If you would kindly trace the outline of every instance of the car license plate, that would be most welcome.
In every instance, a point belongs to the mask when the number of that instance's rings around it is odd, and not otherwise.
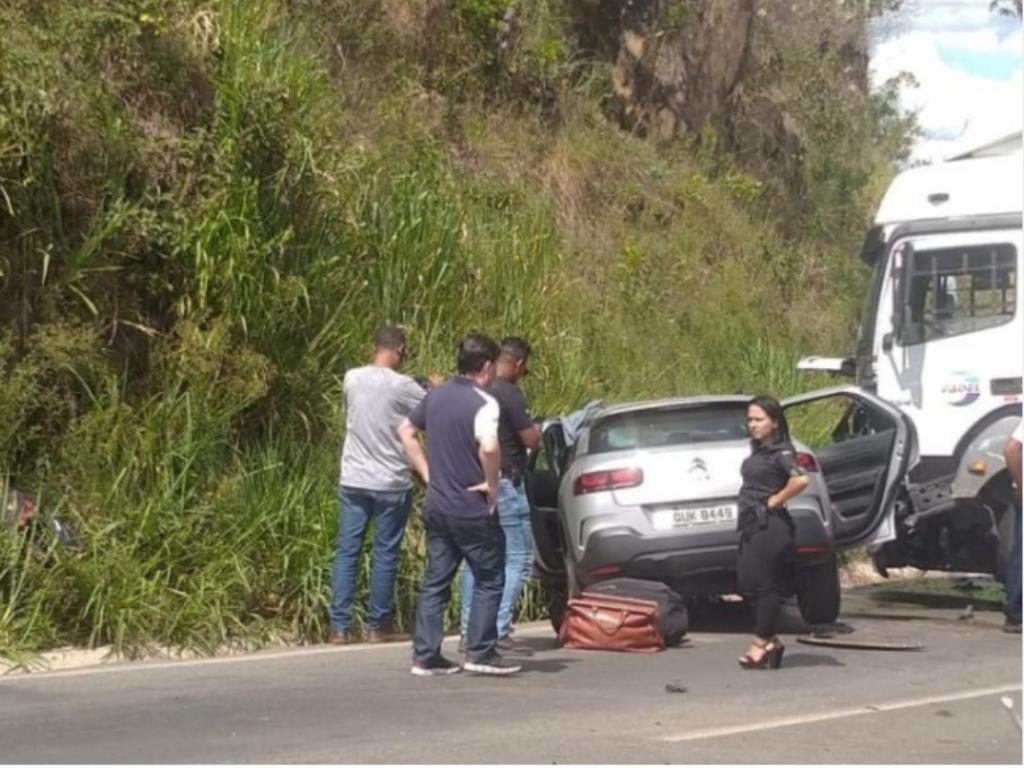
[[[696,507],[679,507],[657,510],[652,513],[652,525],[657,530],[668,530],[673,528],[705,526],[720,524],[735,524],[737,513],[737,507],[734,503]]]

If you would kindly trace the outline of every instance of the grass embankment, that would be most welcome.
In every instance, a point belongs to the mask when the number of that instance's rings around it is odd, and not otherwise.
[[[573,55],[559,3],[540,3],[526,16],[518,68],[496,73],[485,46],[503,2],[453,2],[446,37],[420,41],[404,32],[392,6],[363,0],[5,2],[0,18],[0,469],[83,535],[81,551],[56,548],[44,533],[0,536],[0,653],[13,654],[64,644],[110,645],[128,654],[157,643],[210,652],[227,643],[318,640],[325,633],[341,424],[339,377],[362,360],[374,326],[399,321],[410,330],[412,372],[450,371],[454,341],[469,329],[528,337],[537,351],[527,391],[537,413],[559,413],[593,397],[615,399],[702,392],[767,391],[784,394],[813,385],[792,368],[799,354],[848,347],[864,278],[851,253],[888,167],[882,113],[869,110],[835,76],[833,90],[807,94],[805,181],[784,200],[772,180],[754,178],[715,144],[713,131],[663,147],[626,134],[609,119],[608,64]],[[412,520],[398,586],[398,623],[408,627],[422,564],[423,534]],[[814,121],[829,99],[859,120]],[[528,591],[523,615],[539,615],[538,592]],[[814,61],[818,79],[840,64]]]

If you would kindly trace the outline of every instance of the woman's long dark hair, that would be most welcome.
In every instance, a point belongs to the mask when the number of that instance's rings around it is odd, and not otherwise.
[[[775,442],[790,443],[790,437],[788,425],[782,408],[777,399],[767,395],[760,395],[753,398],[748,402],[747,407],[756,406],[763,410],[769,419],[777,423],[777,428],[775,434]]]

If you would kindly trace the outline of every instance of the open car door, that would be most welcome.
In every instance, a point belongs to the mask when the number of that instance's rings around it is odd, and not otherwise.
[[[808,393],[784,400],[782,406],[794,440],[804,444],[814,452],[828,488],[833,507],[834,537],[837,547],[844,548],[889,540],[895,537],[895,503],[914,450],[915,431],[909,418],[896,407],[854,386],[841,386]]]
[[[558,490],[567,459],[566,442],[562,425],[558,419],[544,424],[542,431],[543,444],[541,449],[531,454],[525,478],[525,487],[529,502],[534,543],[534,558],[536,570],[543,581],[560,585],[564,582],[564,565],[558,513]]]

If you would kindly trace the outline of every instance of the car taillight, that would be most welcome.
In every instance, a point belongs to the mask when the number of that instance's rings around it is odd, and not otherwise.
[[[581,495],[596,492],[627,488],[640,485],[643,481],[643,471],[637,468],[623,468],[619,469],[603,470],[584,473],[577,477],[574,483],[574,495]]]
[[[794,458],[797,465],[806,472],[820,472],[819,466],[814,456],[809,453],[803,452],[796,452]]]

